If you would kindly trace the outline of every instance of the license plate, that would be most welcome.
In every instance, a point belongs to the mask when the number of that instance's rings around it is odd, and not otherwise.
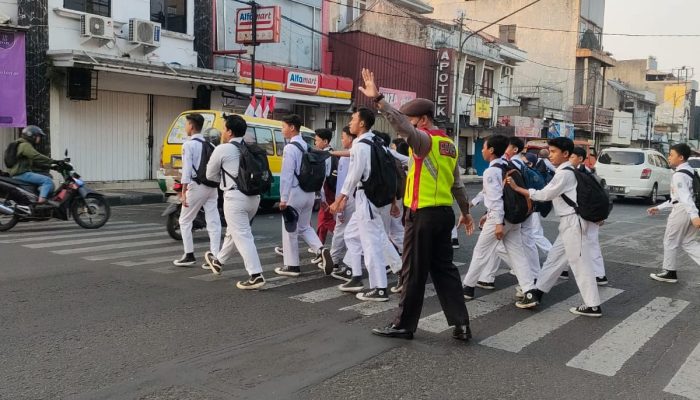
[[[619,194],[624,194],[625,192],[625,187],[615,186],[611,186],[609,187],[610,193]]]

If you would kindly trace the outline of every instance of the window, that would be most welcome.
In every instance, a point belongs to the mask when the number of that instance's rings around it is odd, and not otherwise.
[[[266,151],[267,155],[274,155],[273,140],[273,135],[271,130],[267,128],[255,127],[255,134],[257,143],[260,147]]]
[[[671,168],[667,161],[664,157],[660,155],[656,155],[657,159],[657,163],[660,167],[664,168],[669,169]]]
[[[111,17],[111,0],[64,0],[64,8],[78,11],[102,16],[107,17]]]
[[[151,0],[150,15],[151,21],[160,23],[164,30],[187,34],[187,0]]]
[[[281,130],[275,130],[274,135],[275,133],[275,139],[276,153],[278,156],[282,156],[283,154],[284,147],[286,143],[286,142],[282,135]]]
[[[603,164],[620,165],[640,165],[644,163],[645,158],[644,153],[640,152],[622,151],[603,151],[597,161]]]
[[[516,25],[501,25],[499,28],[499,37],[502,42],[516,44]]]
[[[489,98],[493,96],[493,85],[494,71],[490,69],[484,69],[483,78],[481,86],[481,96],[485,97],[489,97]]]
[[[181,115],[175,123],[172,128],[168,136],[168,144],[182,144],[186,141],[187,135],[185,130],[186,122],[186,115]],[[205,121],[201,132],[205,132],[212,127],[216,115],[212,114],[205,113],[201,115],[205,118]]]
[[[475,83],[475,79],[476,69],[474,64],[466,64],[465,69],[463,85],[462,93],[474,95]]]
[[[690,158],[688,161],[690,166],[695,169],[700,169],[700,158]]]

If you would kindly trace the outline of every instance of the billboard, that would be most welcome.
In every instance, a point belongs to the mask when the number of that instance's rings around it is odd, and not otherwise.
[[[574,141],[574,124],[565,122],[552,121],[549,126],[548,131],[547,137],[550,139],[558,137],[566,137]]]
[[[393,89],[380,87],[379,90],[385,97],[385,101],[389,103],[393,108],[398,109],[406,103],[416,98],[417,96],[415,92],[404,91],[400,90]]]
[[[501,126],[514,128],[514,135],[518,137],[533,138],[538,138],[541,136],[541,132],[543,125],[542,119],[529,117],[515,116],[501,116],[498,120],[499,125]]]
[[[23,127],[27,125],[26,106],[25,65],[25,32],[20,32],[0,31],[0,128],[5,127]]]
[[[281,13],[280,6],[272,6],[270,7],[257,7],[257,26],[256,31],[257,43],[278,43],[280,39]],[[253,19],[252,8],[239,8],[236,14],[236,43],[243,44],[252,44],[253,40]]]
[[[476,118],[480,118],[489,119],[491,118],[491,103],[489,98],[477,97],[475,104],[475,110]]]

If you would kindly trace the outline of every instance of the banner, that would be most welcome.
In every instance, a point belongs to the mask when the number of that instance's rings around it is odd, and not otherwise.
[[[548,129],[548,133],[547,137],[550,139],[558,137],[566,137],[574,141],[574,124],[570,123],[562,122],[556,122],[552,121],[554,122],[550,122],[550,125]]]
[[[27,123],[26,110],[25,69],[25,32],[0,31],[0,128],[5,127],[25,127]]]
[[[514,135],[518,137],[537,138],[541,137],[541,132],[543,125],[542,119],[529,117],[515,116],[501,116],[498,120],[500,126],[509,127],[514,127]]]
[[[416,98],[416,92],[412,92],[380,87],[379,92],[385,96],[385,101],[389,103],[393,108],[398,109],[406,103]]]
[[[488,98],[476,97],[475,110],[476,118],[491,119],[491,106],[490,99]]]

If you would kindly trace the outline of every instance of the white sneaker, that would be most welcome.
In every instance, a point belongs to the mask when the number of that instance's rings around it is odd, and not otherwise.
[[[283,251],[283,247],[282,247],[279,246],[274,248],[274,252],[278,255],[282,256],[284,255]]]

